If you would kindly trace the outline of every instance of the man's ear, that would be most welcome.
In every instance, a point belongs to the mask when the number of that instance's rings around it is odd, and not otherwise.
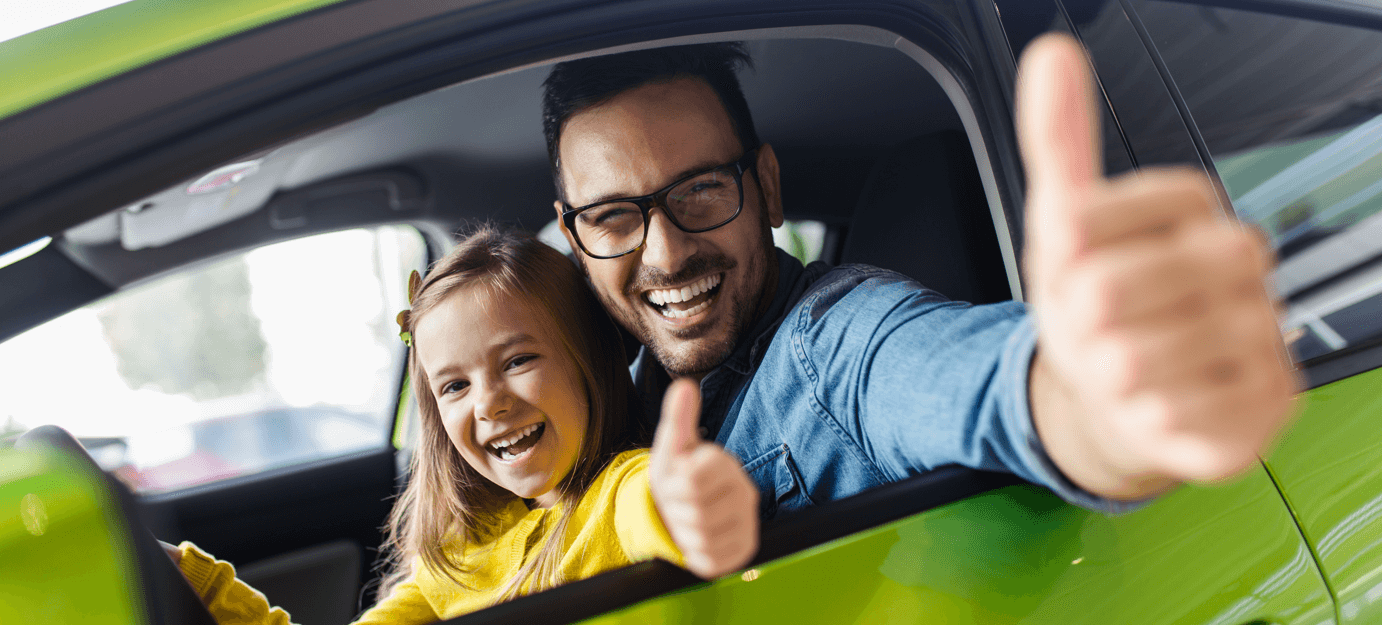
[[[564,209],[562,200],[554,200],[553,205],[556,212],[558,225],[561,232],[566,239],[571,250],[572,254],[579,256],[582,252],[572,235],[566,227],[565,221],[562,217]]]
[[[774,228],[780,227],[784,220],[780,189],[780,178],[779,165],[771,145],[766,143],[761,145],[757,156],[756,177],[759,184],[770,224]]]

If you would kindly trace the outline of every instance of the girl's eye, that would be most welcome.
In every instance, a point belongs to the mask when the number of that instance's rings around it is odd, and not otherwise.
[[[446,384],[441,389],[443,395],[459,392],[463,390],[469,386],[469,381],[458,380]]]
[[[514,357],[510,360],[506,368],[511,369],[515,369],[536,359],[538,356],[534,354],[525,354]]]

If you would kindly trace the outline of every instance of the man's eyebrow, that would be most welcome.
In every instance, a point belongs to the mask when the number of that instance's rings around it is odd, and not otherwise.
[[[724,162],[712,161],[705,161],[691,166],[672,176],[662,185],[653,191],[661,190],[668,185],[697,173],[723,166]],[[614,200],[643,196],[622,192],[613,192],[600,195],[581,206],[587,206]]]

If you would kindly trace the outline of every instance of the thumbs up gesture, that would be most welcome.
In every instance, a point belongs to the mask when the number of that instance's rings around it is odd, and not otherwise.
[[[1266,285],[1274,261],[1271,249],[1256,231],[1223,214],[1213,183],[1199,169],[1150,169],[1111,181],[1102,175],[1098,112],[1088,62],[1077,43],[1065,35],[1047,35],[1033,42],[1023,55],[1019,75],[1016,122],[1028,181],[1026,268],[1039,339],[1029,381],[1034,422],[1047,452],[1069,479],[1090,492],[1118,499],[1144,498],[1184,481],[1222,479],[1247,468],[1292,415],[1297,386]]]
[[[689,380],[675,380],[666,392],[661,420],[655,435],[649,463],[650,486],[657,509],[672,538],[684,555],[687,569],[701,577],[710,580],[745,566],[758,549],[758,492],[736,458],[717,445],[701,440],[697,432],[700,410],[699,388]]]

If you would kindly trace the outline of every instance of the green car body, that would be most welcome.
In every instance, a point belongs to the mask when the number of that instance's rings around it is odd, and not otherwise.
[[[0,119],[25,110],[106,78],[158,61],[171,55],[269,23],[287,18],[339,0],[257,0],[164,2],[135,0],[6,41],[0,42],[0,83],[6,86],[0,96]]]
[[[590,623],[693,622],[774,623],[1215,623],[1365,623],[1382,621],[1382,434],[1382,370],[1373,370],[1314,387],[1305,393],[1302,413],[1260,465],[1226,484],[1183,487],[1128,515],[1108,516],[1067,505],[1042,488],[1013,483],[760,563],[743,574],[684,587],[586,620]],[[119,535],[122,521],[91,480],[60,456],[0,449],[0,574],[0,622],[137,622],[142,620]],[[109,78],[242,33],[334,4],[337,0],[133,1],[0,44],[0,119],[18,116]],[[35,527],[34,501],[42,501],[47,524]]]
[[[143,606],[128,544],[126,521],[97,479],[81,470],[81,465],[61,453],[29,450],[0,449],[0,509],[6,511],[0,520],[0,590],[5,600],[0,603],[0,621],[6,622],[130,624],[144,622]]]

